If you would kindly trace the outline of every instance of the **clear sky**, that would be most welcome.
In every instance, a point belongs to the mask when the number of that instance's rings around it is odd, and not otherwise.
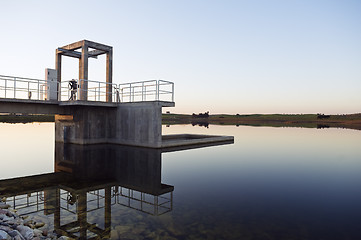
[[[84,39],[113,46],[113,81],[117,83],[154,79],[174,81],[176,108],[164,109],[179,113],[207,112],[214,113],[350,113],[361,112],[361,0],[251,0],[247,1],[237,0],[185,0],[71,1],[13,1],[0,1],[0,74],[44,79],[44,68],[55,68],[55,48]],[[90,60],[89,79],[105,81],[105,57]],[[64,57],[63,79],[78,78],[78,60]]]

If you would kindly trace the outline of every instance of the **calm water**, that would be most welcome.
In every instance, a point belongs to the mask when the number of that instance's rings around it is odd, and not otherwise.
[[[49,183],[45,186],[37,182],[39,189],[29,194],[26,189],[36,189],[30,185],[23,188],[6,190],[0,186],[0,195],[6,196],[9,203],[17,190],[17,204],[20,214],[28,214],[47,223],[46,228],[53,230],[55,225],[64,226],[77,220],[95,224],[98,230],[85,224],[82,229],[77,226],[68,231],[77,236],[94,236],[103,230],[103,236],[126,239],[361,239],[361,232],[358,225],[361,221],[361,131],[341,129],[317,129],[217,126],[212,125],[208,128],[185,125],[163,127],[163,133],[198,133],[236,136],[234,144],[163,153],[156,150],[110,146],[81,147],[54,143],[54,124],[35,124],[0,124],[0,140],[2,155],[0,163],[2,183],[9,178],[61,171],[73,172],[76,176],[60,176],[63,182],[55,187]],[[35,202],[36,193],[47,203],[39,206],[26,206],[25,199]],[[58,193],[58,206],[52,197]],[[82,203],[86,210],[81,215]],[[157,204],[153,203],[158,195]]]

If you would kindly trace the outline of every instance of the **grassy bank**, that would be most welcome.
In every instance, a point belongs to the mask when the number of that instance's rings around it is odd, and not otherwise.
[[[224,125],[237,125],[260,126],[283,127],[295,127],[318,128],[347,128],[361,130],[361,114],[331,115],[323,115],[319,116],[316,114],[261,114],[239,115],[228,115],[224,114],[216,115],[210,115],[207,117],[201,117],[183,114],[163,114],[163,124],[189,124],[205,126],[209,124]]]
[[[321,118],[316,114],[261,114],[239,115],[229,115],[225,114],[211,115],[207,117],[200,117],[184,114],[163,114],[162,123],[167,125],[178,124],[190,124],[204,126],[208,126],[209,124],[222,125],[235,125],[258,126],[285,127],[325,128],[345,128],[361,130],[361,113],[357,114],[331,115],[325,116],[328,118]],[[11,123],[47,122],[54,122],[54,115],[0,115],[0,122]]]
[[[11,115],[0,115],[0,122],[9,123],[21,123],[40,122],[54,122],[54,115],[15,115],[9,114]]]

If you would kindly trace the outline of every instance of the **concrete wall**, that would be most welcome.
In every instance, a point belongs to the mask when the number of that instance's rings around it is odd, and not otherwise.
[[[163,103],[158,101],[153,102],[121,103],[115,108],[73,106],[73,120],[66,120],[56,117],[55,123],[56,141],[60,142],[80,144],[88,144],[109,143],[156,148],[162,147],[162,135],[161,131],[162,111]]]
[[[47,68],[45,70],[45,78],[47,85],[47,89],[45,97],[45,100],[58,100],[58,95],[57,91],[58,91],[57,72],[55,69],[51,69]]]
[[[56,115],[55,120],[55,140],[58,142],[70,143],[79,144],[86,144],[109,143],[111,138],[115,137],[114,132],[116,125],[115,112],[116,114],[116,108],[91,107],[77,106],[72,106],[72,120],[64,119],[64,117]]]
[[[164,193],[164,186],[161,182],[161,149],[155,149],[107,144],[100,144],[84,145],[55,143],[55,172],[65,172],[72,173],[74,179],[87,182],[105,180],[109,182],[117,183],[118,185],[142,192],[148,193],[154,195],[159,195]],[[174,187],[170,186],[165,190],[173,192]]]
[[[115,137],[110,142],[120,144],[142,146],[147,147],[160,148],[162,144],[161,122],[162,120],[162,107],[161,103],[157,102],[144,102],[142,103],[125,103],[119,104],[117,109],[116,116],[116,126]]]

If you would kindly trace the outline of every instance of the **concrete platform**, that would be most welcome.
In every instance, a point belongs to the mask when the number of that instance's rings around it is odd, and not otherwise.
[[[74,101],[61,101],[59,102],[59,106],[89,106],[106,107],[117,107],[118,103],[113,102],[109,102],[91,101],[85,101],[78,100]]]
[[[234,137],[232,136],[224,136],[210,135],[188,134],[175,134],[171,135],[163,135],[162,138],[162,148],[176,148],[180,147],[187,146],[187,150],[189,147],[193,145],[196,147],[199,145],[204,145],[206,146],[222,144],[234,143]],[[178,149],[182,151],[182,148]]]
[[[150,104],[148,103],[156,104],[162,107],[173,107],[175,106],[175,102],[163,101],[158,100],[154,101],[143,101],[125,102],[121,102],[117,104],[124,106],[130,105],[128,106],[136,106],[140,107],[145,105],[143,104]]]

